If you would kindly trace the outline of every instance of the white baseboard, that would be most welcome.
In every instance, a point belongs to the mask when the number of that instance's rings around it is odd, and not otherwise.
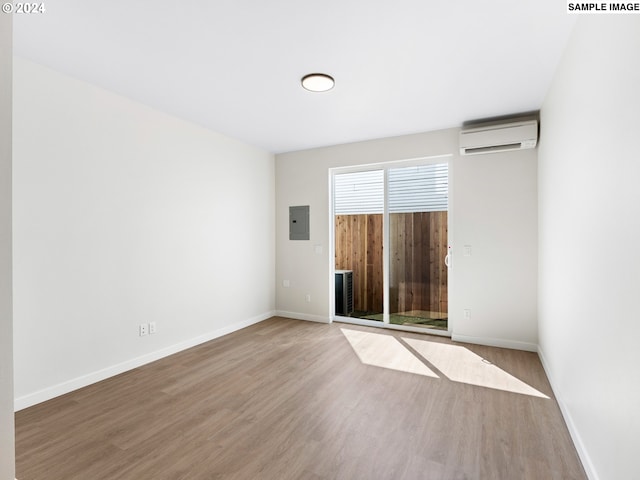
[[[599,480],[599,477],[574,422],[570,412],[565,404],[552,374],[542,349],[539,345],[537,352],[556,399],[576,449],[589,480]]]
[[[274,316],[276,312],[272,311],[249,319],[237,322],[199,336],[132,359],[61,383],[15,399],[14,404],[14,410],[18,411],[65,394],[155,361],[187,349],[247,327],[265,320]]]
[[[452,333],[451,338],[453,341],[476,344],[496,347],[513,349],[533,352],[537,352],[538,348],[537,344],[512,340],[483,337],[479,337],[463,335]]]
[[[301,313],[284,311],[276,311],[276,315],[282,317],[300,320],[310,321],[322,323],[331,323],[329,317],[325,317],[317,315],[313,315]]]

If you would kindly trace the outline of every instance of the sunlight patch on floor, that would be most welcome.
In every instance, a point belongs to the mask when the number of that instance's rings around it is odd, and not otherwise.
[[[436,374],[414,355],[393,336],[356,330],[342,329],[341,330],[362,363],[369,365],[436,378],[440,378]]]
[[[549,397],[466,348],[461,346],[412,338],[400,338],[419,355],[413,352],[394,336],[363,331],[340,328],[343,334],[360,360],[363,364],[436,378],[440,378],[438,374],[424,364],[423,359],[451,381],[549,399]]]
[[[411,338],[401,338],[450,380],[463,383],[549,399],[549,397],[479,356],[465,347]]]

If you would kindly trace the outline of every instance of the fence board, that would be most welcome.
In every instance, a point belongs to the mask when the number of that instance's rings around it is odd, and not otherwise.
[[[418,213],[390,213],[390,313],[420,310],[446,313],[448,309],[447,294],[447,269],[443,262],[447,252],[447,212],[422,212]],[[335,220],[335,269],[354,270],[354,309],[363,312],[383,312],[382,226],[382,214],[363,214],[359,215],[336,215]]]

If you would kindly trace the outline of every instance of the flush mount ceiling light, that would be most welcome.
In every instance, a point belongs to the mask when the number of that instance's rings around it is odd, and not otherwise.
[[[307,90],[314,92],[324,92],[329,90],[333,88],[335,84],[334,79],[330,76],[326,74],[318,73],[313,73],[304,76],[301,80],[302,86]]]

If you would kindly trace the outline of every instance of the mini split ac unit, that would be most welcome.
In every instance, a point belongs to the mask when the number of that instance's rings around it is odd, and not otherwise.
[[[535,148],[538,136],[538,124],[536,120],[530,120],[494,125],[472,127],[461,130],[459,138],[460,150],[460,155],[466,155],[491,153],[524,149]]]

